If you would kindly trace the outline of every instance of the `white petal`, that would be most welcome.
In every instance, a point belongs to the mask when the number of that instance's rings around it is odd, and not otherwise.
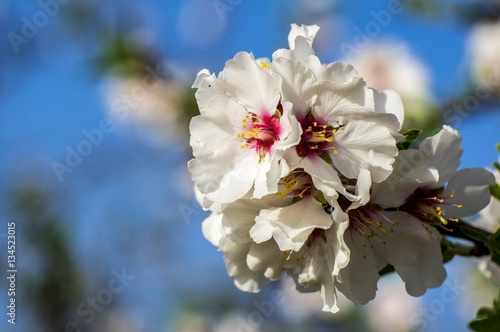
[[[438,172],[432,165],[432,160],[426,157],[423,153],[418,150],[409,149],[400,151],[393,165],[393,171],[386,180],[373,186],[372,197],[372,203],[378,204],[384,207],[400,207],[412,193],[420,187],[428,185],[433,185],[438,182],[439,176]]]
[[[335,269],[336,262],[335,261],[337,253],[339,249],[339,244],[337,240],[337,225],[331,225],[333,226],[324,232],[325,239],[320,237],[316,237],[311,247],[305,246],[297,253],[301,257],[305,257],[305,259],[300,261],[300,267],[294,276],[299,289],[304,292],[319,290],[322,299],[324,304],[323,311],[334,313],[338,311],[337,300],[335,285],[335,279],[332,273]]]
[[[432,288],[439,287],[446,278],[446,271],[443,266],[443,260],[439,241],[440,237],[437,231],[434,227],[429,227],[431,234],[429,245],[423,248],[420,252],[416,260],[410,264],[406,265],[398,265],[394,268],[406,284],[407,293],[413,296],[422,296],[428,288]]]
[[[434,238],[430,238],[428,233],[419,219],[407,213],[399,211],[384,211],[379,213],[386,219],[381,220],[385,233],[379,235],[379,241],[374,249],[378,254],[383,256],[386,261],[394,266],[405,265],[409,265],[416,260],[422,248],[427,247],[431,242],[436,240]]]
[[[203,166],[198,159],[192,159],[188,161],[187,166],[193,182],[194,182],[194,191],[197,202],[201,205],[204,210],[209,210],[213,206],[221,207],[219,203],[215,203],[207,199],[205,194],[200,191],[197,187],[196,184],[203,175]],[[220,211],[220,208],[214,210]]]
[[[339,154],[332,154],[332,160],[335,167],[345,176],[349,178],[356,178],[362,168],[370,169],[373,182],[380,182],[386,179],[392,171],[392,166],[394,159],[398,152],[394,139],[387,128],[365,121],[350,121],[335,134],[334,139],[334,144]]]
[[[268,209],[262,210],[260,214],[256,219],[256,224],[250,231],[250,235],[256,243],[261,243],[268,240],[273,236],[281,251],[290,250],[297,251],[302,247],[313,230],[317,228],[326,229],[330,227],[333,221],[330,215],[323,210],[322,205],[310,196],[306,196],[298,202],[282,208]]]
[[[289,168],[285,159],[275,155],[275,158],[271,158],[270,161],[264,164],[260,165],[259,172],[254,183],[254,189],[252,197],[255,198],[261,198],[267,195],[278,192],[278,187],[279,181],[282,177],[286,176],[289,172]]]
[[[215,246],[219,246],[220,239],[224,236],[222,229],[222,223],[221,225],[222,215],[220,212],[212,212],[210,216],[205,219],[202,223],[202,232],[205,238]]]
[[[460,163],[460,160],[463,150],[461,143],[462,139],[460,134],[449,126],[445,125],[439,133],[431,137],[424,139],[418,149],[424,153],[424,154],[433,160],[433,165],[439,172],[439,180],[435,187],[441,187],[454,175]]]
[[[360,78],[354,78],[346,84],[338,84],[326,81],[320,81],[317,90],[318,95],[316,102],[317,106],[313,110],[313,114],[319,118],[327,121],[329,124],[334,125],[340,120],[339,116],[349,115],[350,112],[363,112],[374,113],[374,103],[372,91],[366,88],[365,82]]]
[[[286,101],[282,101],[283,114],[280,119],[280,140],[275,142],[273,146],[273,151],[275,150],[284,151],[298,144],[300,141],[302,133],[302,129],[300,124],[295,116],[293,115],[292,110],[293,104]]]
[[[211,76],[211,75],[208,69],[201,69],[197,74],[195,81],[192,86],[192,88],[199,88],[202,84],[203,79],[204,79]]]
[[[203,69],[203,70],[199,72],[195,81],[192,87],[197,89],[195,94],[199,110],[202,115],[205,111],[211,98],[218,95],[223,96],[227,95],[224,89],[220,86],[218,78],[214,74],[210,74],[207,69]]]
[[[338,192],[343,193],[347,193],[337,173],[334,168],[319,157],[308,157],[302,159],[300,163],[296,167],[304,168],[304,171],[311,175],[315,188],[321,191],[325,197],[330,202],[338,198]]]
[[[318,81],[328,81],[333,83],[342,84],[346,83],[359,76],[355,68],[351,65],[345,62],[334,62],[327,64],[321,64],[320,60],[315,56],[309,56],[307,59],[307,64],[309,68],[313,71]]]
[[[393,134],[397,134],[401,128],[404,120],[404,108],[403,103],[400,96],[396,92],[392,90],[385,90],[379,93],[373,89],[375,104],[375,112],[382,114],[392,114],[396,117],[397,121],[393,121],[391,124],[391,131]]]
[[[270,195],[261,199],[240,199],[226,206],[222,211],[222,217],[221,222],[223,231],[234,243],[239,243],[252,241],[249,234],[250,229],[255,225],[255,220],[263,208],[266,209],[273,207],[278,207],[290,204],[290,200],[285,200],[275,195]]]
[[[286,255],[281,252],[275,242],[276,241],[268,241],[261,244],[253,243],[251,245],[249,253],[246,261],[249,268],[253,271],[262,271],[265,277],[271,280],[276,280],[280,278],[284,270],[284,265],[286,262]]]
[[[280,97],[280,80],[275,76],[273,76],[269,70],[261,68],[255,61],[252,54],[244,52],[239,52],[233,59],[228,61],[221,75],[220,83],[227,93],[250,112],[260,115],[265,113],[269,114],[273,114],[278,104]]]
[[[241,121],[246,115],[246,111],[242,106],[227,98],[220,96],[216,96],[211,99],[204,115],[195,116],[191,120],[189,129],[191,134],[190,143],[193,148],[193,155],[198,158],[204,153],[200,152],[200,148],[215,153],[226,148],[226,145],[231,144],[237,148],[242,144],[237,135],[244,131],[241,127]]]
[[[370,172],[366,169],[360,169],[360,172],[357,178],[355,192],[355,199],[351,205],[350,204],[349,210],[354,209],[358,207],[363,206],[370,201],[370,191],[372,182],[371,181],[371,176]]]
[[[456,173],[449,181],[447,186],[441,195],[443,197],[449,197],[453,194],[453,198],[445,198],[445,203],[441,205],[444,215],[450,218],[470,216],[478,212],[489,204],[491,195],[489,187],[495,183],[495,179],[492,173],[480,168],[473,168],[469,169],[463,169]],[[462,205],[461,209],[456,205]]]
[[[282,77],[282,96],[284,101],[290,101],[293,105],[292,113],[300,119],[304,118],[310,108],[314,103],[316,96],[315,91],[310,89],[316,81],[312,71],[309,70],[303,63],[283,58],[279,58],[273,62],[272,70]]]
[[[210,200],[214,202],[225,203],[230,203],[246,195],[252,187],[258,172],[259,156],[251,151],[242,154],[239,150],[234,151],[227,149],[212,159],[210,163],[204,166],[202,172],[203,175],[196,183],[197,188]]]
[[[305,61],[309,56],[313,56],[315,54],[314,50],[311,45],[311,42],[306,37],[298,36],[295,40],[295,47],[290,51],[289,55],[288,55],[290,59],[292,59],[296,61]],[[273,56],[274,58],[274,53]]]
[[[337,279],[336,288],[345,295],[348,299],[357,304],[366,304],[375,297],[377,289],[377,282],[380,277],[378,272],[381,268],[377,262],[376,258],[370,249],[370,244],[365,236],[349,229],[344,234],[344,239],[346,244],[350,249],[350,256],[348,265],[340,270]]]
[[[236,244],[225,238],[221,241],[221,249],[224,254],[224,259],[228,275],[234,278],[235,285],[241,290],[253,293],[259,292],[270,280],[265,277],[262,272],[258,271],[256,272],[249,269],[246,263],[246,258],[250,249],[251,243]]]
[[[300,36],[307,40],[307,41],[311,46],[315,37],[315,36],[319,30],[319,26],[315,25],[303,25],[299,26],[296,24],[291,24],[291,30],[288,36],[288,40],[290,49],[294,49],[296,46],[295,41],[296,43],[296,38]]]

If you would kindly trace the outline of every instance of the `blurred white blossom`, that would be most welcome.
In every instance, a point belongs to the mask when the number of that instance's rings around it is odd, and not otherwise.
[[[409,297],[406,293],[400,280],[397,279],[395,275],[390,275],[381,280],[379,295],[372,302],[367,305],[368,320],[371,327],[375,332],[397,331],[402,332],[412,330],[411,322],[412,314],[418,311],[422,301],[418,298],[414,297]]]
[[[107,318],[104,330],[108,332],[139,332],[143,331],[144,323],[143,318],[132,312],[116,309],[114,309]]]
[[[469,35],[468,46],[468,50],[470,57],[472,75],[476,80],[490,88],[497,93],[500,93],[500,21],[492,23],[481,23],[474,27]]]
[[[391,89],[398,93],[403,101],[405,109],[405,128],[434,128],[439,121],[440,115],[434,107],[434,99],[431,89],[431,76],[429,70],[423,62],[414,55],[406,44],[400,42],[390,41],[383,41],[378,43],[373,42],[370,46],[360,49],[349,59],[362,77],[366,80],[368,86],[377,90],[382,91],[386,89]]]
[[[143,77],[136,75],[114,77],[104,82],[106,109],[114,124],[137,131],[142,136],[156,143],[165,144],[172,141],[177,142],[176,137],[187,135],[184,131],[184,125],[181,120],[182,106],[185,96],[184,87],[173,80],[165,80],[148,74]]]
[[[388,89],[392,89],[398,93],[404,101],[405,99],[428,100],[432,98],[432,94],[430,90],[430,74],[428,68],[414,55],[410,51],[409,47],[403,43],[385,41],[377,44],[373,43],[372,45],[360,50],[356,55],[349,59],[358,72],[366,81],[368,86],[380,91]]]

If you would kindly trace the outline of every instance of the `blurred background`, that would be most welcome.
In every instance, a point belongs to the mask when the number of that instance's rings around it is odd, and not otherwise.
[[[426,136],[434,133],[445,123],[461,130],[465,150],[461,167],[488,167],[499,157],[494,145],[500,141],[500,2],[496,0],[414,1],[280,0],[185,0],[181,1],[3,0],[0,4],[0,238],[1,254],[0,307],[7,307],[7,223],[15,221],[17,234],[16,325],[8,324],[5,313],[0,313],[0,331],[103,331],[107,332],[206,331],[464,331],[480,306],[490,304],[498,289],[478,272],[476,260],[456,258],[447,264],[448,282],[418,299],[407,296],[399,279],[393,275],[382,278],[377,298],[367,306],[357,307],[341,299],[341,312],[336,315],[322,313],[319,294],[298,294],[288,279],[269,285],[260,295],[239,292],[225,270],[222,256],[201,234],[201,222],[207,215],[195,201],[185,163],[192,157],[187,129],[190,118],[198,113],[191,86],[197,72],[204,68],[216,73],[239,51],[253,52],[256,57],[270,57],[276,49],[286,47],[290,24],[317,24],[321,27],[314,45],[322,62],[343,60],[354,64],[369,85],[377,89],[393,88],[402,96],[407,113],[404,128],[423,128]]]

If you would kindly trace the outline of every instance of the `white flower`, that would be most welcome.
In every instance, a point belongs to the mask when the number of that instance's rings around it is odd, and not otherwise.
[[[419,296],[423,294],[427,288],[440,286],[446,275],[442,263],[442,259],[440,247],[440,236],[436,231],[408,213],[400,211],[380,211],[376,206],[376,201],[371,201],[367,204],[357,207],[360,204],[352,203],[353,209],[349,210],[349,226],[344,234],[345,245],[349,251],[349,262],[346,267],[340,270],[337,279],[337,289],[353,302],[364,305],[375,297],[380,272],[387,264],[391,264],[406,283],[407,290],[410,295]]]
[[[443,126],[442,130],[437,134],[422,141],[418,150],[411,150],[401,151],[394,165],[394,171],[385,182],[375,186],[371,198],[384,207],[398,207],[405,204],[404,208],[417,217],[423,220],[430,221],[436,218],[444,225],[458,218],[473,215],[487,205],[490,199],[489,186],[494,183],[494,176],[485,170],[477,168],[457,170],[463,150],[461,143],[461,136],[457,131],[448,126]]]
[[[310,33],[311,27],[299,28],[295,26],[289,36],[291,52],[297,50],[297,41],[302,41],[300,56],[293,56],[281,49],[273,55],[271,70],[282,77],[281,84],[283,99],[292,103],[292,114],[299,120],[302,130],[301,142],[296,146],[296,155],[288,153],[288,160],[293,164],[297,164],[297,159],[308,158],[313,159],[315,169],[304,169],[312,174],[320,169],[331,171],[331,163],[342,175],[354,179],[362,168],[370,169],[375,182],[383,181],[392,171],[391,165],[397,152],[393,135],[400,127],[399,120],[390,113],[397,113],[402,121],[402,104],[400,98],[394,93],[374,94],[366,85],[362,78],[358,77],[356,70],[347,63],[337,62],[326,65],[322,64],[314,54],[310,45],[317,29]],[[392,106],[393,110],[388,110],[384,108]],[[290,41],[295,39],[295,44]],[[387,118],[392,117],[392,122]]]
[[[356,178],[361,168],[369,169],[375,182],[383,181],[392,171],[391,165],[398,152],[392,134],[400,126],[395,116],[393,122],[397,125],[389,127],[385,121],[388,115],[375,113],[375,98],[372,90],[368,89],[362,79],[358,77],[352,67],[344,63],[334,63],[327,66],[321,65],[315,56],[309,56],[309,65],[279,57],[272,64],[272,70],[283,77],[282,84],[283,100],[293,103],[292,113],[298,120],[302,128],[301,142],[295,148],[296,157],[291,157],[290,151],[288,157],[292,164],[297,164],[297,157],[310,159],[314,164],[314,169],[306,169],[310,174],[326,168],[331,172],[331,163],[343,175],[349,178]],[[390,102],[386,103],[380,102],[379,106],[398,104]],[[386,94],[387,99],[396,95]]]
[[[444,281],[446,274],[443,267],[438,228],[443,227],[459,218],[474,214],[487,204],[489,197],[489,187],[493,180],[492,175],[481,169],[466,169],[456,172],[462,151],[460,134],[449,127],[445,126],[438,134],[423,141],[418,150],[401,151],[394,164],[394,171],[383,183],[375,184],[368,204],[361,206],[355,202],[349,211],[349,226],[344,235],[345,244],[350,250],[350,257],[348,266],[341,270],[338,277],[339,284],[337,288],[353,301],[359,303],[366,303],[375,296],[378,273],[386,264],[391,264],[406,284],[407,292],[411,295],[420,297],[428,288],[437,287]],[[397,211],[384,211],[377,207],[386,208],[397,208]]]
[[[468,52],[470,57],[472,74],[475,79],[487,85],[487,87],[499,92],[500,90],[500,64],[498,60],[500,56],[500,22],[491,23],[483,23],[479,24],[473,28],[470,34],[468,42]]]
[[[224,203],[230,203],[248,194],[261,197],[275,189],[278,181],[288,170],[285,161],[280,158],[280,154],[289,147],[297,144],[300,137],[300,129],[296,120],[290,116],[290,104],[280,102],[280,79],[265,67],[261,67],[249,53],[239,52],[233,60],[227,62],[223,71],[216,77],[204,71],[200,72],[194,86],[198,88],[196,95],[201,114],[193,118],[190,125],[191,143],[195,159],[190,161],[189,166],[196,186],[209,201]]]

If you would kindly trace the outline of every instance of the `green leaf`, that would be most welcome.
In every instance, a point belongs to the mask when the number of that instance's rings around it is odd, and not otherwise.
[[[495,332],[500,331],[500,292],[499,297],[493,301],[493,307],[483,307],[479,309],[477,313],[477,317],[469,323],[469,326],[472,330],[480,332]]]
[[[500,229],[494,233],[494,234],[489,237],[485,244],[489,248],[491,255],[491,260],[500,266]]]
[[[396,145],[399,150],[404,150],[408,149],[411,145],[419,136],[422,132],[422,130],[418,129],[409,129],[405,131],[401,134],[406,137]]]
[[[493,162],[493,166],[499,171],[500,171],[500,166],[499,162]],[[499,154],[500,154],[500,144],[499,142],[496,146],[496,148]],[[499,197],[497,196],[496,196],[497,198]]]
[[[500,200],[500,185],[497,183],[493,184],[495,185],[490,186],[490,191],[493,197],[494,196],[496,199]]]

